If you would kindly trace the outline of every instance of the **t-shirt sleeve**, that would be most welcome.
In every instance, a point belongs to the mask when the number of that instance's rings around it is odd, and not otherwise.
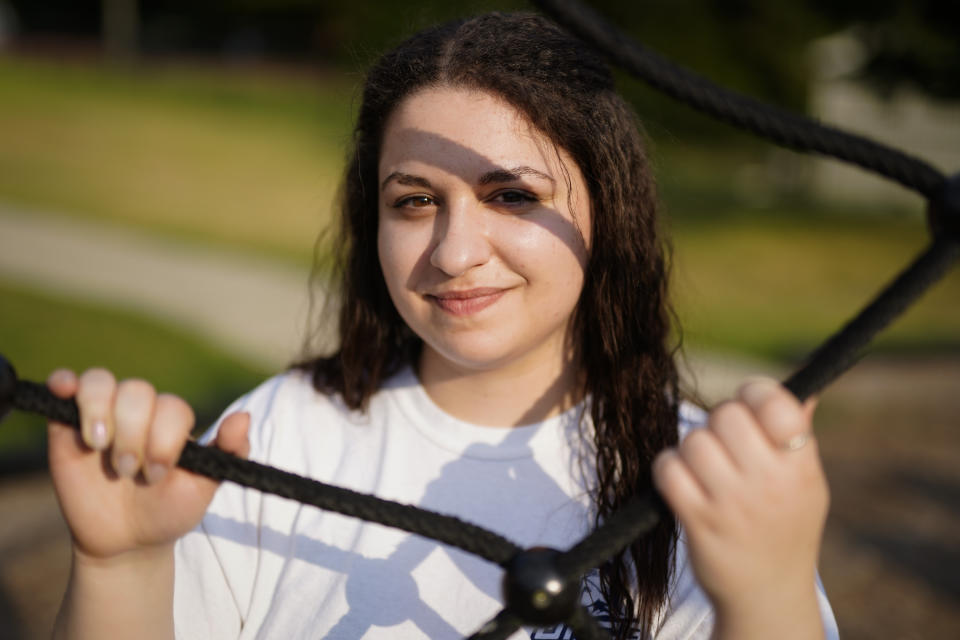
[[[258,535],[258,519],[262,493],[224,482],[218,489],[203,519],[196,528],[177,541],[175,549],[174,619],[177,640],[234,640],[240,635],[248,608],[259,555]],[[238,411],[248,411],[251,416],[250,435],[251,459],[263,460],[268,448],[272,400],[282,380],[282,376],[272,380],[232,404],[221,417],[199,440],[205,445],[212,441],[224,417]]]
[[[174,607],[175,639],[180,640],[233,640],[239,636],[242,626],[240,610],[227,582],[218,557],[210,539],[202,529],[198,528],[177,542],[175,553],[175,572]]]
[[[819,573],[817,573],[816,578],[817,597],[824,628],[825,636],[825,640],[839,640],[839,632],[836,620],[831,606],[826,595]]]

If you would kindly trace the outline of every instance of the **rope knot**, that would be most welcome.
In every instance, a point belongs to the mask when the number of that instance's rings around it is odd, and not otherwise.
[[[543,547],[535,547],[516,554],[505,567],[502,589],[507,608],[528,624],[554,624],[567,621],[574,615],[579,599],[579,585],[577,580],[572,580],[561,572],[557,564],[560,552],[555,549]]]
[[[946,238],[956,242],[960,242],[960,172],[950,177],[945,179],[937,195],[930,199],[927,212],[928,222],[935,238]]]

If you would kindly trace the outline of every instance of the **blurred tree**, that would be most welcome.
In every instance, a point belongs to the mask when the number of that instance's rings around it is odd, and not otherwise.
[[[847,26],[863,46],[865,61],[858,75],[867,81],[883,95],[890,95],[897,87],[905,85],[932,96],[949,99],[960,99],[960,3],[956,0],[845,0],[839,3],[832,0],[806,0],[828,23],[837,27]]]
[[[906,82],[931,95],[960,98],[960,0],[680,0],[585,0],[641,42],[705,75],[747,93],[793,108],[803,108],[808,74],[803,48],[813,38],[850,28],[864,45],[867,56],[862,74],[885,93]],[[8,0],[20,18],[23,35],[54,32],[96,37],[102,25],[105,46],[133,50],[138,39],[141,50],[164,53],[188,52],[320,60],[358,70],[363,68],[376,54],[418,28],[446,19],[492,10],[530,10],[533,6],[523,0],[416,0],[399,5],[393,0],[228,0]],[[140,30],[134,26],[139,14]]]
[[[646,47],[728,88],[798,111],[805,109],[809,72],[803,52],[810,39],[829,30],[803,0],[646,0],[626,4],[615,0],[590,0],[612,22],[630,34]],[[639,83],[628,81],[621,83],[621,87],[653,132],[720,145],[741,144],[749,140],[731,128],[684,107],[679,109],[676,102]]]

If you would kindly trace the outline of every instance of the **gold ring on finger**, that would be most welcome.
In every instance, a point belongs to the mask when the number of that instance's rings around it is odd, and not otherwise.
[[[792,452],[802,449],[807,443],[809,438],[807,433],[801,433],[793,436],[780,446],[783,451]]]

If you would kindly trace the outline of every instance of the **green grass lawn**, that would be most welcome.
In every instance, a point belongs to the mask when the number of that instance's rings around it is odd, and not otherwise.
[[[683,321],[685,342],[693,346],[747,353],[779,360],[792,360],[805,354],[856,313],[926,246],[928,239],[922,221],[884,218],[872,220],[820,217],[809,221],[783,216],[769,219],[756,218],[677,223],[675,230],[675,294],[678,311]],[[955,269],[881,335],[874,348],[885,351],[932,350],[960,350],[960,271]]]
[[[43,381],[54,368],[67,367],[80,371],[93,366],[104,366],[114,371],[119,378],[140,377],[151,381],[159,390],[176,393],[191,403],[198,415],[198,426],[208,425],[231,401],[263,380],[269,374],[211,347],[195,337],[173,330],[139,316],[39,295],[0,280],[0,352],[12,363],[21,379]],[[43,439],[44,425],[43,419],[16,413],[0,424],[0,453],[34,448]]]
[[[350,79],[332,74],[322,77],[219,72],[185,67],[150,67],[131,71],[0,56],[0,201],[132,226],[205,243],[222,244],[302,262],[309,262],[313,239],[328,216],[331,199],[340,176],[354,90]]]

